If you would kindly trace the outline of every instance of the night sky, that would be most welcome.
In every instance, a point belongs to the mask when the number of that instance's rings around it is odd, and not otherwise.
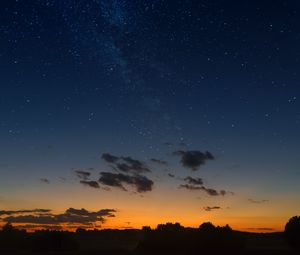
[[[230,224],[233,228],[248,231],[273,231],[282,230],[287,220],[300,211],[299,197],[300,193],[300,131],[300,2],[296,0],[247,0],[243,1],[159,0],[7,0],[0,2],[0,213],[1,224],[9,221],[23,228],[75,228],[79,226],[89,228],[139,228],[144,225],[155,226],[159,223],[179,222],[185,226],[198,227],[203,221],[211,221],[215,224]]]

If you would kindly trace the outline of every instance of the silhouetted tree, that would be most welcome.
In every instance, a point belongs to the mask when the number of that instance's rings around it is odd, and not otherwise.
[[[222,228],[227,231],[232,231],[232,228],[227,224]]]
[[[143,226],[142,229],[142,231],[147,232],[151,231],[151,227],[149,226]]]
[[[25,231],[21,231],[13,227],[13,225],[9,223],[7,223],[2,227],[2,231],[0,233],[0,250],[3,251],[14,251],[21,250],[26,244],[25,245],[26,240],[25,239],[26,233]]]
[[[182,227],[179,223],[174,224],[170,223],[158,225],[156,230],[153,230],[144,232],[144,237],[140,242],[137,249],[137,254],[176,254],[187,254],[191,255],[204,254],[240,254],[244,248],[244,244],[242,238],[238,232],[234,231],[227,225],[224,227],[216,227],[211,223],[207,222],[202,224],[198,229]]]
[[[215,226],[210,222],[206,222],[204,223],[199,226],[199,230],[204,232],[207,233],[211,233],[215,231]]]
[[[168,223],[164,224],[160,224],[157,226],[157,230],[160,231],[165,231],[174,232],[182,230],[184,228],[179,224],[181,223],[174,223],[176,224],[171,223]]]
[[[285,234],[287,242],[295,249],[298,250],[300,250],[300,216],[294,216],[288,221],[285,227]]]

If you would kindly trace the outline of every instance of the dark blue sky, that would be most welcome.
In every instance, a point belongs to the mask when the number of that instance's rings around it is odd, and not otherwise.
[[[176,150],[209,151],[217,157],[207,179],[221,176],[216,183],[238,189],[245,186],[274,193],[288,190],[292,193],[299,192],[294,181],[299,177],[300,73],[299,69],[300,39],[299,1],[200,1],[82,0],[44,0],[32,1],[19,0],[15,1],[0,1],[0,71],[1,75],[0,112],[0,171],[3,172],[0,193],[8,194],[25,180],[31,183],[40,178],[51,179],[70,174],[72,168],[104,168],[100,155],[105,152],[121,155],[130,155],[145,161],[153,157],[167,160],[174,163],[174,172],[184,175],[172,153]]]

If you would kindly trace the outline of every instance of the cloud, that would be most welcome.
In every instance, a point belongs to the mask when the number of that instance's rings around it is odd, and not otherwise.
[[[35,209],[31,210],[0,210],[0,216],[5,215],[13,215],[17,214],[34,213],[49,213],[52,211],[49,209]]]
[[[59,223],[54,216],[50,215],[42,215],[38,216],[34,215],[25,215],[23,216],[11,216],[4,218],[3,217],[3,221],[13,223],[26,223],[43,224],[54,224]]]
[[[168,165],[167,161],[162,160],[153,158],[150,159],[150,160],[155,163],[163,165]]]
[[[80,182],[82,184],[85,186],[87,186],[93,188],[99,189],[100,187],[99,183],[97,181],[89,180],[89,178],[91,174],[90,172],[80,170],[76,170],[75,172],[78,178],[81,179]]]
[[[141,161],[128,156],[117,156],[107,153],[103,153],[102,155],[102,159],[108,163],[112,164],[113,168],[120,171],[128,173],[135,173],[137,174],[145,172],[151,172],[151,171],[145,163]]]
[[[115,217],[115,214],[113,213],[118,212],[114,209],[103,209],[99,211],[98,212],[99,216],[114,217]]]
[[[176,176],[173,174],[169,173],[168,175],[169,177],[174,178]]]
[[[41,224],[57,225],[63,223],[76,223],[80,224],[87,225],[97,222],[104,222],[106,217],[114,217],[116,210],[112,209],[103,209],[95,212],[86,210],[85,208],[79,209],[69,208],[62,214],[51,214],[39,215],[31,214],[25,215],[9,216],[1,219],[5,222],[16,223]]]
[[[131,170],[131,166],[127,165],[129,164],[122,163],[118,163],[120,164],[116,164],[117,169],[124,172],[130,172]]]
[[[221,196],[230,195],[234,195],[234,192],[222,190],[218,191],[214,189],[210,188],[209,188],[202,186],[202,190],[205,191],[208,195],[213,196]]]
[[[223,190],[219,192],[216,190],[211,188],[207,188],[203,186],[201,187],[203,191],[205,191],[208,195],[213,196],[217,196],[221,195],[223,196],[227,193],[223,191]]]
[[[150,170],[142,161],[136,160],[130,157],[122,157],[122,160],[126,162],[130,168],[128,172],[132,171],[135,172],[139,173],[144,172],[151,172]]]
[[[94,212],[91,212],[83,208],[80,209],[70,208],[66,210],[66,213],[69,214],[84,216],[98,216],[105,217],[103,216],[110,217],[115,217],[114,213],[117,211],[114,209],[102,209],[98,211]]]
[[[101,172],[100,174],[101,176],[99,180],[100,183],[108,186],[117,187],[125,191],[126,191],[126,189],[123,184],[133,186],[137,192],[141,193],[144,192],[151,191],[153,186],[153,181],[144,176],[136,174],[132,176],[121,173],[120,173]]]
[[[78,178],[84,180],[86,180],[90,177],[91,173],[86,171],[78,170],[75,171],[75,172]]]
[[[203,190],[203,187],[201,186],[196,186],[188,184],[182,184],[178,187],[181,188],[182,188],[190,190]]]
[[[96,189],[100,188],[99,183],[96,181],[85,180],[81,180],[80,183],[86,186],[87,186],[94,188],[98,188]]]
[[[270,201],[268,200],[257,200],[249,198],[248,201],[251,203],[256,204],[260,204],[265,203]]]
[[[178,155],[181,156],[181,162],[183,166],[192,170],[195,171],[197,170],[209,160],[214,160],[215,158],[210,152],[206,151],[207,152],[195,151],[185,151],[180,150],[173,152],[174,155]]]
[[[119,157],[112,155],[108,153],[103,153],[101,157],[107,162],[110,163],[114,163],[119,160]]]
[[[210,207],[211,206],[207,206],[202,208],[206,211],[208,211],[217,210],[222,209],[222,208],[218,206],[214,206]]]
[[[16,227],[18,229],[31,229],[35,230],[40,229],[38,230],[42,229],[45,229],[54,231],[58,231],[63,230],[63,226],[57,225],[49,225],[33,224],[26,224],[22,225],[13,226]]]
[[[58,177],[58,178],[60,181],[61,182],[65,183],[66,182],[66,178],[64,177]]]
[[[188,184],[195,185],[203,185],[203,181],[202,178],[194,178],[189,176],[184,179]]]
[[[224,196],[228,194],[235,194],[232,192],[230,192],[223,190],[218,191],[214,189],[205,187],[206,186],[199,186],[187,184],[182,184],[178,187],[181,188],[187,189],[192,191],[199,190],[206,192],[208,195],[213,196]]]
[[[46,178],[41,178],[39,179],[40,181],[41,182],[45,184],[50,184],[50,181]]]

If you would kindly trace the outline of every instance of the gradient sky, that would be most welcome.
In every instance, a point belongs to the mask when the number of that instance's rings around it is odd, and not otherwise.
[[[281,231],[288,219],[300,212],[299,196],[300,164],[299,154],[300,148],[300,73],[299,69],[300,51],[300,1],[248,0],[243,1],[157,0],[150,1],[134,0],[12,0],[0,2],[0,174],[0,217],[4,223],[9,215],[21,225],[39,224],[37,219],[27,222],[19,216],[47,217],[40,212],[15,212],[19,210],[52,209],[50,217],[55,219],[69,208],[86,209],[90,213],[105,209],[113,209],[99,221],[88,222],[94,226],[121,228],[148,225],[155,226],[159,223],[180,221],[184,226],[197,226],[207,220],[217,225],[230,224],[233,228],[249,231]],[[117,157],[113,163],[104,159],[103,152]],[[104,173],[113,173],[109,180],[100,180]],[[65,221],[58,224],[77,225],[72,222]],[[189,177],[202,179],[197,184]],[[85,176],[77,176],[79,171],[85,171]],[[122,169],[119,164],[126,164],[127,170]]]

